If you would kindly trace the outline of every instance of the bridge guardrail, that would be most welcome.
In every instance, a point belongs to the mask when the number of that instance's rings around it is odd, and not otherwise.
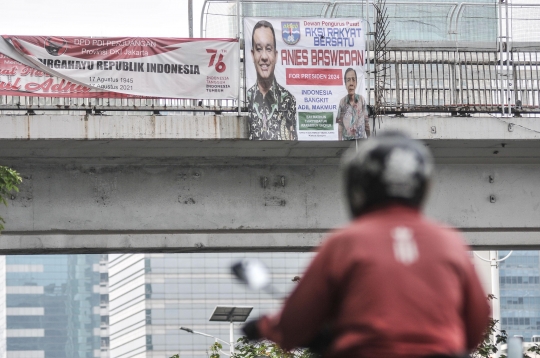
[[[385,90],[385,104],[383,111],[387,113],[430,112],[501,112],[501,95],[507,96],[517,112],[524,113],[540,113],[540,48],[529,50],[522,44],[512,49],[509,61],[500,61],[499,52],[494,48],[490,50],[472,50],[475,46],[471,43],[468,49],[455,49],[439,47],[432,50],[422,49],[422,44],[408,43],[389,49],[388,74],[388,86]],[[82,98],[49,98],[0,96],[0,111],[7,112],[34,111],[84,111],[98,113],[110,111],[122,111],[126,114],[138,112],[158,113],[169,112],[206,112],[217,113],[237,111],[237,103],[233,100],[146,99]],[[500,78],[507,75],[510,79],[508,88],[502,88]],[[373,77],[370,84],[373,104]],[[486,45],[478,44],[479,49]]]
[[[540,22],[540,16],[531,20],[535,13],[540,14],[540,4],[510,4],[511,15],[528,22],[528,26],[513,20],[510,30],[515,32],[516,41],[497,41],[498,10],[494,3],[435,2],[431,3],[411,2],[406,6],[416,6],[417,17],[423,14],[426,6],[439,8],[421,27],[440,21],[442,30],[428,38],[418,36],[413,40],[394,37],[388,46],[387,81],[382,112],[400,114],[409,112],[488,113],[501,113],[502,109],[510,107],[515,114],[540,113],[540,32],[527,35],[527,28],[536,28],[533,21]],[[89,99],[18,97],[0,96],[0,113],[19,113],[24,110],[32,114],[41,111],[79,112],[83,111],[95,113],[112,112],[162,114],[176,112],[211,113],[238,112],[237,100],[141,99]],[[355,1],[281,1],[241,0],[242,16],[279,16],[287,12],[297,17],[306,16],[334,17],[359,16],[365,11],[365,6]],[[236,0],[206,0],[201,20],[204,36],[213,36],[214,27],[221,29],[221,36],[237,36]],[[414,22],[411,11],[401,14],[393,13],[407,23]],[[368,88],[370,103],[374,103],[374,79],[372,74]],[[387,1],[387,6],[402,9],[405,3]],[[373,55],[371,51],[367,70],[373,74]],[[480,33],[466,38],[463,32],[474,32],[475,25]],[[243,71],[244,63],[241,55],[242,88],[245,88]],[[245,110],[245,99],[240,97],[240,108]],[[486,21],[496,27],[484,30]],[[478,8],[484,8],[480,14]]]

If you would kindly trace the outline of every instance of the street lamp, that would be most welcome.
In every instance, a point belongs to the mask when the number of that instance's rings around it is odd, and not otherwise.
[[[215,341],[216,342],[218,341],[225,344],[230,346],[230,343],[227,342],[214,336],[202,332],[196,331],[195,331],[187,327],[180,327],[180,330],[183,330],[190,333],[200,335],[207,337],[213,338]],[[221,352],[222,353],[228,356],[228,354]]]
[[[491,293],[495,296],[498,301],[497,302],[493,301],[492,306],[492,319],[496,321],[499,326],[499,330],[501,328],[500,321],[501,321],[500,304],[500,283],[499,262],[505,261],[514,251],[510,251],[503,259],[498,259],[498,251],[493,251],[489,251],[489,259],[485,259],[475,252],[474,253],[477,257],[483,261],[490,263],[491,269]],[[493,332],[493,341],[496,342],[496,334],[497,333]],[[500,350],[495,353],[495,357],[500,357]]]
[[[212,338],[216,341],[222,342],[230,347],[230,355],[232,356],[234,353],[234,340],[233,333],[234,325],[233,327],[234,322],[245,322],[247,319],[253,308],[249,306],[216,306],[209,320],[209,321],[214,322],[230,322],[230,342],[227,342],[214,336],[185,327],[180,327],[180,329],[190,333]],[[220,352],[224,354],[224,352]]]
[[[230,322],[230,350],[231,356],[234,352],[234,340],[233,333],[234,325],[233,327],[234,322],[245,322],[249,316],[253,308],[254,307],[248,306],[216,306],[209,320],[209,321],[214,322]]]

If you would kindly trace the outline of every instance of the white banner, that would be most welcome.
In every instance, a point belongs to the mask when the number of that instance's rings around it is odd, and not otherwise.
[[[366,58],[365,49],[365,30],[361,19],[332,19],[310,18],[288,19],[266,18],[244,18],[246,78],[246,97],[248,102],[250,139],[259,140],[348,140],[366,137],[368,129],[364,67]]]
[[[90,92],[105,92],[102,96],[107,97],[107,91],[129,96],[137,96],[169,98],[214,99],[238,99],[239,55],[238,41],[234,39],[149,38],[104,38],[70,37],[10,36],[4,35],[4,40],[10,45],[8,50],[4,42],[0,47],[6,55],[25,64],[29,64],[45,73],[88,88]],[[26,88],[27,92],[43,92],[43,88],[36,86]],[[62,98],[62,92],[56,95]]]

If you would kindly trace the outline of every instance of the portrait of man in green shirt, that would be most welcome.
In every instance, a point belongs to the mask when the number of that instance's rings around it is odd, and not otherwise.
[[[271,23],[265,20],[261,20],[254,26],[252,34],[252,45],[251,54],[257,74],[257,82],[247,91],[249,134],[249,139],[256,140],[298,140],[296,125],[296,100],[294,96],[276,81],[274,72],[277,59],[276,39],[274,29]]]

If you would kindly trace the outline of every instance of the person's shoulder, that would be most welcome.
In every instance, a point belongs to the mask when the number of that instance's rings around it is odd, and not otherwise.
[[[253,94],[257,91],[257,83],[254,84],[254,85],[250,87],[247,91],[248,95]]]
[[[357,102],[361,103],[362,105],[366,102],[364,97],[363,96],[359,94],[355,94],[355,98]]]
[[[278,91],[281,95],[282,99],[284,97],[288,97],[295,98],[294,95],[283,86],[276,81],[275,83],[274,83]]]

